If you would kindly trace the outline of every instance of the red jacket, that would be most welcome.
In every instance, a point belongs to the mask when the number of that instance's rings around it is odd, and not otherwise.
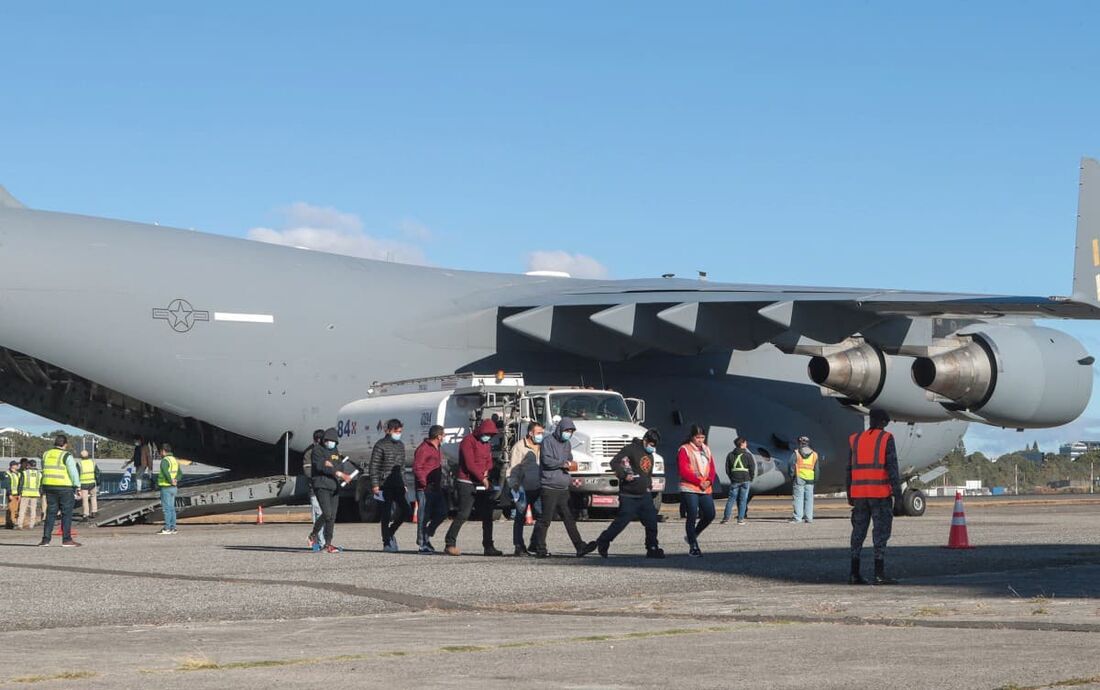
[[[688,444],[684,444],[678,451],[678,463],[681,491],[687,491],[697,493],[711,494],[713,490],[713,485],[717,480],[717,474],[713,455],[708,446],[704,444],[703,451],[709,459],[709,476],[703,477],[697,473],[695,464],[689,454]],[[705,479],[711,481],[711,486],[704,490],[701,486],[701,482]]]
[[[496,424],[490,419],[481,422],[475,430],[461,441],[459,448],[459,462],[457,472],[457,480],[476,484],[480,484],[487,477],[493,466],[490,444],[481,442],[478,437],[486,434],[495,436],[498,432]]]
[[[415,490],[423,490],[430,489],[434,491],[439,491],[441,487],[441,467],[442,461],[440,449],[435,446],[426,439],[416,448],[412,467],[415,480]]]

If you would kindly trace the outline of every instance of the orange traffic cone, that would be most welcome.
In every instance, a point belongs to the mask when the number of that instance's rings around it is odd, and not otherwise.
[[[265,525],[264,519],[264,515],[263,506],[259,505],[257,508],[257,514],[256,525]]]
[[[955,503],[950,530],[949,541],[945,548],[954,549],[970,549],[975,548],[969,544],[965,514],[962,501],[962,496],[961,492],[956,492]]]
[[[413,525],[414,524],[418,524],[419,519],[418,518],[418,501],[414,501],[411,521]]]
[[[529,526],[534,524],[532,509],[529,503],[526,509],[525,521],[525,525]]]

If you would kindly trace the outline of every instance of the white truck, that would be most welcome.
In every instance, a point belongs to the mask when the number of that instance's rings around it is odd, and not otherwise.
[[[407,454],[407,486],[412,490],[411,467],[415,448],[425,439],[432,424],[444,426],[443,454],[445,459],[444,482],[450,490],[460,442],[480,420],[493,418],[501,432],[493,441],[494,470],[489,477],[497,488],[512,445],[524,436],[531,420],[545,424],[548,434],[563,416],[572,417],[577,428],[571,441],[578,470],[572,473],[573,510],[580,517],[586,517],[590,509],[615,509],[618,505],[618,482],[608,463],[625,444],[644,434],[644,401],[634,399],[628,400],[615,391],[561,387],[526,387],[522,374],[501,372],[494,374],[458,374],[373,384],[364,398],[347,404],[340,410],[337,425],[341,452],[362,468],[364,474],[355,486],[354,501],[359,520],[375,521],[377,506],[370,494],[367,472],[372,447],[385,433],[386,420],[397,418],[404,423],[403,439]],[[664,485],[664,462],[660,456],[654,458],[654,500],[659,504]]]

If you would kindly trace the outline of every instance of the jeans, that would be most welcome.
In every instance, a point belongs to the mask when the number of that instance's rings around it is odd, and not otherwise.
[[[546,536],[550,523],[556,515],[560,517],[575,548],[579,551],[585,544],[576,526],[575,519],[569,507],[570,490],[566,489],[555,489],[544,487],[541,491],[542,514],[537,521],[532,537],[532,544],[539,553],[547,552]]]
[[[160,498],[162,506],[162,511],[164,515],[164,529],[171,530],[176,530],[176,508],[175,501],[178,489],[176,486],[162,486],[160,489]]]
[[[617,515],[612,523],[597,538],[598,543],[605,546],[609,545],[626,527],[632,520],[637,519],[641,521],[645,530],[645,545],[648,552],[658,548],[658,531],[657,510],[653,500],[649,495],[638,495],[620,494],[620,503]]]
[[[339,499],[336,490],[326,489],[315,489],[315,495],[321,511],[321,515],[314,523],[311,533],[311,537],[317,538],[323,530],[324,542],[328,545],[332,545],[334,526]]]
[[[731,484],[723,515],[723,520],[728,521],[731,517],[734,505],[737,505],[737,517],[738,521],[743,521],[746,515],[750,491],[751,491],[751,482],[736,482]]]
[[[384,547],[395,535],[397,530],[411,514],[411,510],[407,500],[407,490],[403,484],[399,486],[385,486],[381,489],[383,498],[380,513],[381,536]]]
[[[496,503],[495,494],[492,490],[476,490],[474,485],[464,482],[456,482],[456,489],[458,496],[458,509],[450,527],[445,537],[445,545],[450,546],[456,546],[458,535],[462,527],[469,518],[473,509],[475,517],[481,518],[483,535],[482,540],[483,547],[487,549],[493,546],[493,514]]]
[[[311,490],[310,495],[311,517],[311,522],[316,523],[322,514],[321,507],[315,494]],[[325,537],[324,538],[323,534],[318,536],[319,543],[323,548],[326,544]]]
[[[541,490],[527,491],[521,488],[519,498],[515,503],[515,514],[513,520],[513,543],[515,547],[525,548],[524,531],[527,506],[531,506],[533,515],[536,520],[542,517],[542,511]]]
[[[418,489],[415,494],[418,505],[417,546],[422,546],[434,536],[438,526],[447,518],[447,500],[442,491]]]
[[[793,482],[793,520],[798,521],[805,519],[806,522],[813,522],[814,483],[796,477]]]
[[[61,522],[63,541],[72,541],[71,528],[75,498],[72,488],[60,487],[47,487],[43,488],[47,505],[44,520],[44,529],[42,541],[50,543],[59,507],[62,515]]]
[[[690,546],[697,546],[698,535],[702,533],[715,517],[716,511],[712,495],[681,491],[681,499],[686,509],[686,518],[685,527],[687,540]]]

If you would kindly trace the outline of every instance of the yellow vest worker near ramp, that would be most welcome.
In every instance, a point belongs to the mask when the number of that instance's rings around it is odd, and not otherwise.
[[[7,508],[5,516],[5,526],[8,530],[16,528],[18,514],[20,502],[19,496],[20,492],[20,467],[18,461],[12,461],[9,465],[9,469],[4,475],[4,488],[7,498]]]
[[[49,546],[59,508],[62,515],[62,547],[77,547],[82,545],[72,539],[71,529],[76,490],[80,483],[79,469],[75,460],[68,451],[68,439],[63,433],[55,437],[54,447],[44,454],[42,464],[42,484],[46,499],[46,509],[43,536],[39,546]]]
[[[90,458],[88,451],[81,451],[79,464],[80,480],[80,496],[82,503],[82,516],[85,520],[90,517],[95,518],[98,512],[98,487],[100,472],[94,460]]]
[[[801,435],[798,440],[798,446],[791,457],[790,469],[792,478],[793,515],[790,523],[813,523],[814,496],[815,484],[819,476],[821,462],[818,453],[811,448],[809,438]]]
[[[26,470],[22,472],[20,488],[20,502],[17,528],[22,529],[26,528],[33,529],[37,523],[38,505],[40,500],[42,488],[42,473],[37,468],[37,463],[34,459],[30,459]],[[29,513],[30,525],[25,525]]]
[[[175,501],[178,489],[178,483],[181,477],[180,462],[173,456],[170,444],[164,443],[161,448],[162,457],[157,482],[160,489],[164,526],[157,534],[177,534],[176,523],[176,510]]]

